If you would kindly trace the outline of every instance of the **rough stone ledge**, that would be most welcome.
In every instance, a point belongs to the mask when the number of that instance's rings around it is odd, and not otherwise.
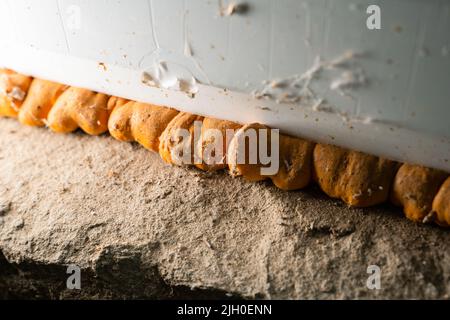
[[[450,298],[450,232],[436,227],[416,225],[403,218],[400,211],[386,205],[366,210],[348,208],[340,202],[326,198],[314,186],[303,192],[283,192],[266,183],[251,184],[223,173],[207,174],[194,169],[168,167],[155,155],[134,144],[120,143],[107,136],[89,137],[83,134],[55,135],[44,129],[22,127],[13,120],[0,119],[0,258],[0,298],[20,297],[39,298],[236,298],[287,298],[291,299],[334,298]],[[78,293],[65,289],[66,267],[70,263],[82,268],[82,289]],[[381,268],[381,290],[367,290],[367,267],[373,263]]]

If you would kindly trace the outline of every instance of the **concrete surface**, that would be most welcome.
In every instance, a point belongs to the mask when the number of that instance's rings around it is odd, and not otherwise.
[[[135,144],[121,143],[108,136],[90,137],[79,132],[71,135],[56,135],[44,129],[22,127],[14,120],[0,118],[0,298],[22,297],[27,298],[253,298],[295,299],[332,298],[450,298],[450,232],[436,227],[417,225],[405,219],[399,210],[388,205],[370,209],[350,209],[339,201],[328,199],[314,186],[300,192],[281,192],[268,183],[250,183],[230,177],[227,173],[207,174],[192,168],[176,168],[164,164],[159,157]],[[82,289],[73,291],[66,288],[66,267],[69,263],[81,267]],[[381,269],[381,290],[369,290],[366,286],[368,265],[378,265]]]

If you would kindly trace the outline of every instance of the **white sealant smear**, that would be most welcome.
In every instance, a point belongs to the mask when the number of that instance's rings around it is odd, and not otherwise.
[[[153,33],[156,49],[141,58],[139,66],[143,71],[141,75],[141,82],[146,85],[154,87],[184,92],[188,94],[192,97],[199,91],[198,83],[210,85],[210,81],[207,75],[195,57],[192,47],[190,43],[188,25],[189,10],[185,10],[183,17],[183,52],[181,53],[170,51],[160,47],[154,28]],[[153,9],[150,5],[150,12],[153,13]]]
[[[254,91],[252,95],[256,98],[272,98],[279,102],[288,102],[295,103],[303,101],[311,101],[312,98],[316,103],[323,98],[317,97],[316,96],[310,86],[313,80],[319,77],[321,72],[329,70],[344,69],[347,71],[353,67],[349,63],[361,55],[349,51],[330,61],[323,61],[320,56],[316,57],[311,68],[300,75],[296,75],[283,79],[278,79],[270,81],[265,81],[263,89]],[[367,81],[361,68],[353,71],[353,77],[349,77],[348,73],[346,81],[335,82],[340,79],[335,79],[333,87],[337,90],[344,87],[349,88],[355,88],[361,85]]]
[[[253,97],[257,99],[272,99],[280,103],[292,103],[311,102],[315,97],[309,86],[312,80],[316,77],[323,67],[323,63],[319,57],[316,57],[315,61],[312,67],[303,74],[301,75],[296,75],[283,79],[277,79],[270,81],[263,81],[264,86],[262,90],[256,90],[252,92]]]
[[[355,51],[348,51],[340,56],[328,61],[322,60],[320,56],[316,57],[312,66],[301,75],[296,75],[283,79],[277,79],[269,81],[263,81],[263,89],[253,91],[252,94],[255,99],[270,99],[274,100],[278,103],[298,104],[302,107],[308,107],[315,111],[338,114],[346,122],[354,120],[358,122],[367,123],[373,122],[371,118],[356,119],[356,118],[351,119],[348,113],[338,110],[327,103],[325,99],[314,92],[311,86],[314,80],[318,79],[323,73],[341,70],[340,74],[329,82],[330,89],[343,96],[351,97],[350,92],[368,84],[368,80],[363,70],[355,60],[363,55],[353,52]]]
[[[367,84],[367,79],[362,69],[359,68],[355,70],[349,70],[345,71],[337,78],[332,81],[330,85],[330,89],[336,91],[343,96],[350,96],[350,90],[363,86]]]
[[[199,89],[198,88],[197,81],[187,69],[180,65],[173,63],[169,63],[165,61],[159,61],[142,73],[141,82],[152,87],[181,91],[191,95],[197,93]]]

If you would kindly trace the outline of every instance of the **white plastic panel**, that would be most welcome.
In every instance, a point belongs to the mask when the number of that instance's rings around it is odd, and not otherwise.
[[[374,1],[362,0],[263,0],[234,1],[247,6],[246,12],[222,16],[221,9],[228,7],[229,1],[179,0],[13,0],[0,0],[0,7],[0,64],[32,75],[152,103],[161,103],[192,112],[244,122],[258,121],[279,127],[285,132],[410,162],[416,162],[450,171],[450,0],[376,0],[381,9],[382,30],[366,29],[366,8]],[[276,97],[256,100],[251,93],[265,88],[263,82],[302,75],[311,68],[318,57],[329,62],[350,51],[360,54],[345,67],[328,68],[316,74],[309,85],[316,98],[328,106],[322,109],[312,102],[276,103]],[[199,91],[193,99],[180,92],[141,85],[141,75],[159,60],[188,72],[200,82]],[[346,71],[360,70],[365,82],[342,92],[330,88]]]

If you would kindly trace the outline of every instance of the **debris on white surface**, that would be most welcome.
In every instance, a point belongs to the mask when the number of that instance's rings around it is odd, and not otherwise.
[[[313,105],[312,110],[315,111],[320,111],[320,110],[322,107],[322,105],[324,101],[323,99],[320,99]]]
[[[234,3],[229,3],[225,8],[222,4],[222,1],[220,1],[220,16],[231,16],[235,11],[236,4]]]
[[[330,85],[330,89],[338,92],[341,96],[346,96],[350,95],[349,90],[358,88],[367,84],[367,80],[365,75],[362,69],[355,69],[357,70],[345,71],[337,78],[332,81]]]
[[[141,81],[142,83],[147,85],[156,86],[156,84],[153,80],[153,78],[149,73],[145,72],[144,71],[141,77]]]
[[[289,103],[310,102],[314,95],[310,89],[309,86],[311,82],[321,70],[322,64],[320,57],[316,57],[314,64],[311,68],[301,75],[296,75],[283,79],[275,79],[271,81],[262,82],[264,86],[262,90],[256,90],[252,92],[253,97],[257,99],[268,98],[273,99],[278,103]]]
[[[323,60],[320,56],[316,56],[311,67],[302,74],[282,79],[275,79],[263,82],[263,89],[252,91],[252,96],[256,99],[271,99],[279,103],[298,104],[302,107],[309,107],[314,111],[339,114],[347,122],[350,118],[348,114],[327,104],[324,98],[318,95],[311,86],[314,81],[319,79],[324,80],[329,82],[329,88],[342,96],[351,96],[350,92],[368,84],[368,80],[363,69],[354,61],[363,55],[350,50],[345,52],[341,55],[331,60]],[[342,72],[335,77],[331,77],[339,71]]]
[[[368,117],[355,117],[352,119],[351,120],[352,122],[366,124],[371,124],[375,122],[376,120],[371,117],[367,116]],[[381,121],[376,121],[379,122]]]
[[[348,67],[348,63],[352,61],[354,61],[354,59],[362,57],[363,55],[362,53],[358,53],[353,51],[354,50],[349,50],[345,52],[345,53],[329,62],[324,62],[324,67],[330,69],[338,68],[343,67]]]
[[[316,57],[312,66],[312,67],[305,72],[300,76],[300,81],[304,81],[305,83],[305,87],[308,87],[310,83],[318,74],[322,69],[324,66],[324,64],[320,56],[316,56]]]
[[[194,94],[198,93],[198,88],[196,79],[193,77],[188,78],[190,79],[180,79],[179,82],[179,90],[185,92],[189,94]]]
[[[301,97],[298,96],[294,94],[287,93],[283,93],[276,101],[278,103],[290,103],[290,104],[299,102],[301,98]]]
[[[234,14],[241,14],[246,12],[248,8],[247,4],[241,3],[237,3],[233,2],[227,3],[229,4],[225,6],[222,1],[223,0],[219,0],[219,15],[222,17],[226,17],[231,16]]]
[[[198,88],[197,81],[193,75],[181,66],[176,64],[170,64],[165,61],[159,61],[152,67],[142,73],[141,82],[146,85],[159,88],[184,92],[191,95],[197,93],[199,89]]]
[[[99,62],[98,64],[99,68],[100,68],[104,71],[107,71],[107,68],[105,63],[103,62]]]
[[[265,82],[262,90],[253,92],[253,96],[257,98],[268,97],[275,97],[275,100],[285,102],[288,100],[292,102],[297,102],[303,100],[309,100],[315,97],[310,85],[313,80],[319,77],[320,73],[325,70],[344,69],[350,69],[349,63],[361,55],[352,51],[347,51],[342,55],[330,61],[323,61],[320,56],[316,56],[313,65],[301,75],[296,75],[283,79],[276,79],[271,81]],[[340,81],[332,83],[332,87],[345,89],[351,89],[365,84],[367,80],[361,68],[354,70],[348,70],[344,72]],[[321,98],[314,99],[314,106]]]
[[[374,122],[372,121],[374,121],[372,117],[366,117],[360,121],[364,124],[370,124]]]
[[[312,107],[312,109],[313,111],[329,113],[339,113],[336,109],[329,105],[327,105],[323,99],[319,99]]]

